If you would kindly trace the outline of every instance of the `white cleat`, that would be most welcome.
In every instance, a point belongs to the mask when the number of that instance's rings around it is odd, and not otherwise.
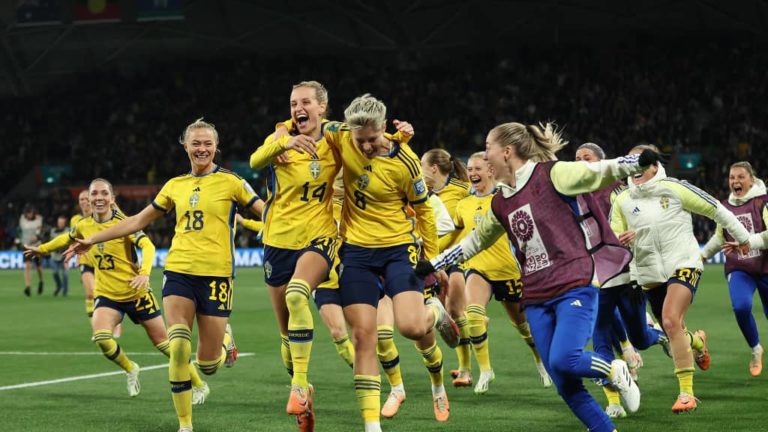
[[[209,387],[206,382],[203,381],[202,385],[198,387],[193,387],[192,392],[192,405],[203,405],[207,397],[210,393]]]
[[[620,393],[621,398],[629,413],[634,413],[639,409],[640,405],[641,394],[638,386],[631,377],[627,364],[622,360],[616,359],[611,362],[611,381],[616,390]]]
[[[438,316],[434,327],[449,347],[454,348],[458,346],[460,337],[458,327],[454,320],[450,316],[438,298],[432,297],[426,300],[426,304],[435,308],[438,312]]]
[[[131,397],[136,397],[140,392],[140,382],[139,380],[140,368],[138,364],[134,362],[131,362],[132,366],[131,372],[126,372],[127,380],[127,388],[128,392]]]
[[[619,404],[611,404],[607,406],[605,411],[609,418],[623,418],[627,417],[627,414],[623,407]]]
[[[495,375],[492,369],[487,371],[481,371],[480,376],[474,388],[474,393],[480,395],[484,394],[488,391],[490,383],[495,380]]]
[[[536,366],[539,374],[540,380],[544,388],[549,388],[553,385],[551,378],[545,368],[542,362],[536,362]]]

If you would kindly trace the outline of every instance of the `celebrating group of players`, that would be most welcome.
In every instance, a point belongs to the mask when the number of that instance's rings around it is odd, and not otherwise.
[[[673,412],[694,410],[693,363],[705,370],[709,365],[705,332],[688,332],[683,319],[695,293],[703,267],[702,256],[692,232],[691,212],[717,220],[718,234],[703,251],[708,256],[722,248],[728,251],[726,269],[737,319],[753,351],[749,372],[760,375],[762,350],[750,309],[755,288],[768,301],[768,263],[763,252],[767,217],[765,187],[746,162],[731,169],[731,197],[725,205],[687,183],[666,177],[656,148],[638,145],[625,157],[608,160],[596,144],[581,145],[575,162],[557,162],[556,153],[566,144],[552,125],[501,124],[488,132],[485,152],[473,154],[465,165],[443,150],[432,149],[419,160],[408,144],[415,132],[408,122],[394,120],[395,134],[387,133],[386,105],[368,94],[354,99],[344,112],[344,123],[325,120],[329,94],[320,82],[306,81],[294,86],[290,99],[291,120],[280,122],[250,158],[252,168],[266,168],[268,196],[263,202],[245,180],[213,162],[219,143],[217,129],[201,119],[187,126],[180,140],[190,160],[191,172],[167,181],[153,202],[137,215],[126,218],[117,207],[110,182],[95,178],[87,191],[93,213],[75,224],[71,232],[40,246],[27,248],[27,254],[46,253],[70,245],[68,252],[83,254],[96,270],[93,339],[106,357],[126,370],[130,395],[139,394],[139,368],[116,343],[112,332],[125,314],[142,325],[157,348],[170,357],[169,379],[180,432],[192,431],[192,405],[203,403],[210,390],[196,373],[214,374],[221,365],[232,366],[238,354],[228,321],[233,306],[234,232],[239,210],[251,209],[262,221],[242,220],[243,225],[262,232],[266,282],[281,334],[281,358],[292,379],[286,412],[296,417],[299,430],[314,431],[315,413],[309,374],[314,328],[310,299],[315,303],[342,359],[354,369],[354,387],[366,432],[381,431],[380,416],[394,417],[406,396],[393,329],[415,342],[430,376],[436,420],[447,421],[451,410],[443,381],[443,355],[434,335],[439,334],[459,356],[453,386],[474,386],[475,393],[484,394],[495,377],[490,362],[486,307],[492,296],[501,302],[532,353],[544,387],[554,385],[571,410],[592,431],[615,431],[611,419],[639,409],[640,392],[632,377],[641,360],[637,351],[659,343],[673,359],[681,388]],[[166,328],[148,282],[155,247],[140,230],[172,210],[176,215],[175,233],[166,262],[163,289]],[[582,376],[600,381],[610,403],[605,411],[584,388]],[[391,387],[385,403],[380,407],[380,362]],[[192,362],[191,328],[198,318],[197,368]],[[646,319],[645,295],[664,331]],[[472,350],[481,370],[476,384],[471,373]],[[136,266],[136,246],[144,253],[141,267]],[[627,361],[614,359],[614,345]],[[595,352],[584,350],[591,338]]]

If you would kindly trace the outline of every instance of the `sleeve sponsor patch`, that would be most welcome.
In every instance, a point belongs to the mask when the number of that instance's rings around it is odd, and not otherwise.
[[[413,183],[414,193],[418,196],[422,195],[426,193],[426,186],[422,177]]]

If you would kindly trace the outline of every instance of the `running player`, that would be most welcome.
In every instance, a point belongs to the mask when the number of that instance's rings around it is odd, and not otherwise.
[[[19,224],[18,231],[19,237],[16,242],[21,245],[39,245],[41,241],[43,225],[43,220],[42,216],[38,214],[36,210],[30,203],[23,208],[23,212],[19,219]],[[24,255],[24,277],[25,287],[23,291],[28,298],[31,294],[31,269],[34,264],[38,277],[38,282],[37,291],[38,295],[42,294],[44,285],[41,261],[39,257],[33,254]]]

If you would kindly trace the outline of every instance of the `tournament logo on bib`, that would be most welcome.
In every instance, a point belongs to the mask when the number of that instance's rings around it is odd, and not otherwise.
[[[514,211],[507,217],[513,234],[516,238],[520,249],[525,255],[525,259],[524,270],[527,275],[541,270],[551,266],[552,264],[531,212],[530,203]]]
[[[367,188],[369,186],[370,182],[369,178],[367,174],[363,174],[358,178],[357,183],[358,189],[362,191],[363,190]]]
[[[198,194],[197,193],[193,193],[190,197],[189,200],[189,204],[190,208],[195,208],[198,204],[200,202],[200,198]]]
[[[736,215],[736,216],[739,221],[750,234],[754,234],[755,232],[754,224],[752,218],[752,214],[747,213]],[[738,259],[741,260],[749,259],[761,256],[761,250],[757,249],[751,249],[747,254],[743,254],[739,251],[738,255]]]
[[[313,179],[317,179],[320,175],[321,171],[320,163],[318,161],[314,160],[313,160],[309,166],[309,172]]]

